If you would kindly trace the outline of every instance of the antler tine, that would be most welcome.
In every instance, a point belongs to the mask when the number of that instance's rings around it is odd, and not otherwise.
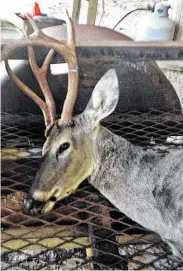
[[[45,33],[40,29],[39,28],[35,22],[29,15],[30,14],[26,14],[26,16],[34,31],[29,38],[30,39],[40,38],[41,40],[50,41],[57,43],[59,42],[58,40],[46,35],[47,34],[43,34]]]
[[[68,45],[72,44],[72,43],[74,40],[74,31],[72,22],[69,17],[68,11],[65,9],[64,8],[65,22],[66,20],[67,30],[67,43]]]
[[[41,34],[45,35],[43,33],[39,28],[35,22],[29,15],[27,12],[25,15],[26,16],[34,31],[33,33],[35,36],[39,36]]]
[[[52,48],[49,52],[45,59],[41,68],[38,67],[36,60],[34,51],[32,46],[28,46],[28,52],[30,65],[33,72],[36,78],[43,93],[48,109],[50,116],[50,120],[52,124],[55,120],[56,114],[56,108],[52,93],[49,87],[46,76],[47,76],[47,71],[52,58],[54,54],[54,50]],[[26,15],[26,16],[28,19],[34,30],[34,33],[37,37],[40,36],[44,37],[45,35],[44,34],[39,28],[32,18],[27,14]]]
[[[23,90],[22,91],[26,93],[28,97],[32,99],[40,108],[42,111],[45,121],[45,123],[46,127],[50,125],[50,118],[49,114],[48,109],[44,101],[37,95],[26,85],[15,75],[10,67],[8,60],[8,50],[3,50],[5,51],[4,58],[5,65],[7,72],[10,77],[19,88]],[[37,66],[36,60],[35,59],[35,55],[32,57],[34,58],[33,61],[35,62],[35,66]],[[25,28],[24,31],[26,38],[27,36],[27,32]]]
[[[26,93],[28,97],[32,99],[40,108],[42,110],[45,121],[46,128],[49,124],[50,126],[50,117],[48,111],[48,109],[45,102],[38,96],[26,85],[14,74],[10,67],[8,62],[8,58],[6,57],[4,58],[5,64],[5,66],[8,74],[19,88],[23,90],[22,91]]]
[[[34,51],[32,47],[33,46],[28,46],[28,52],[30,65],[33,72],[36,78],[43,93],[45,100],[46,103],[48,107],[48,111],[50,115],[50,122],[52,123],[55,121],[56,111],[54,99],[48,84],[47,79],[47,70],[53,56],[54,52],[54,51],[52,48],[49,52],[41,68],[38,67],[35,57]]]
[[[66,59],[68,64],[68,87],[67,94],[63,107],[60,120],[59,119],[59,124],[67,123],[71,122],[73,110],[75,103],[77,95],[78,89],[78,69],[76,53],[75,44],[75,36],[73,23],[69,16],[67,11],[65,10],[66,17],[67,35],[67,46],[68,46],[70,50],[69,51],[66,55]]]

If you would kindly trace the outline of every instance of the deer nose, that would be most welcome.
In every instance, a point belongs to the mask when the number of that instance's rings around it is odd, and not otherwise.
[[[40,212],[42,208],[44,203],[40,201],[34,199],[32,195],[30,193],[28,194],[27,195],[23,202],[23,211],[26,213],[36,214],[36,213]]]

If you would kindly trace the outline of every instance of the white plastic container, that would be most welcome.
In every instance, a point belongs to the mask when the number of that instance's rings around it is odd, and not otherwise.
[[[136,41],[158,41],[173,40],[175,28],[175,24],[172,20],[168,18],[168,10],[170,6],[166,2],[162,2],[157,4],[156,4],[154,12],[145,16],[141,18],[138,24],[137,29]]]

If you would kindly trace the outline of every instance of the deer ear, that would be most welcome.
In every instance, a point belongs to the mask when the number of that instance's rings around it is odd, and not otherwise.
[[[94,89],[91,97],[86,108],[83,113],[86,118],[86,119],[90,119],[91,123],[95,124],[94,125],[94,126],[98,124],[98,122],[113,112],[117,104],[119,96],[119,88],[117,75],[115,69],[110,69],[110,70],[106,72],[96,85]]]

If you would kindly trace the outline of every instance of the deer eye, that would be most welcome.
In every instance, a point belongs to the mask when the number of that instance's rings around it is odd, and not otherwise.
[[[57,152],[57,156],[61,154],[66,150],[69,148],[70,144],[71,143],[63,143],[59,148]]]

